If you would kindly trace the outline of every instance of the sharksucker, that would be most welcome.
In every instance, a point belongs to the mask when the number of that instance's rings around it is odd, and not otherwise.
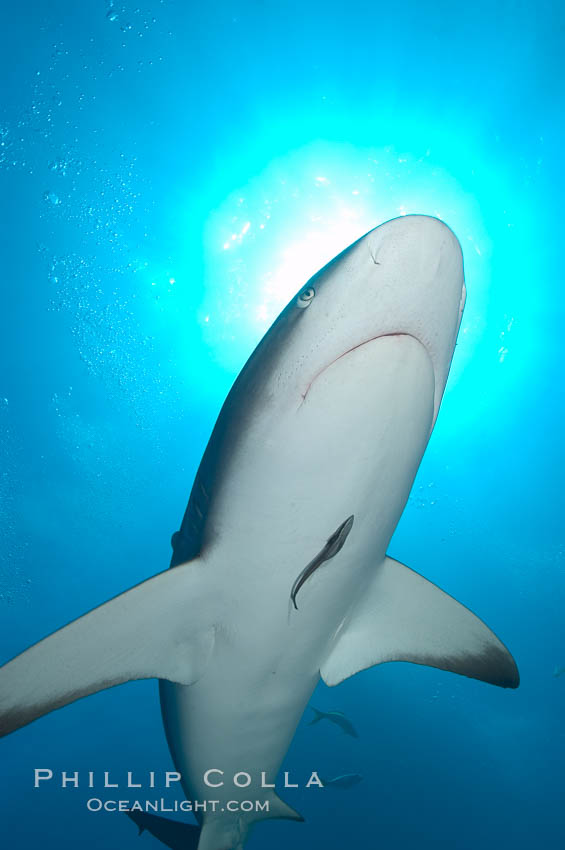
[[[296,579],[292,587],[290,597],[295,609],[298,610],[296,602],[296,596],[301,588],[305,583],[322,564],[336,556],[342,548],[352,528],[354,520],[354,515],[351,515],[344,521],[328,539],[326,543],[319,553],[309,562]]]

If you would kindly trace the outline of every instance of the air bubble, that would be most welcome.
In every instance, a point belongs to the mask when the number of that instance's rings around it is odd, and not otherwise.
[[[44,200],[54,205],[60,205],[60,199],[57,194],[51,191],[46,191],[43,196]]]

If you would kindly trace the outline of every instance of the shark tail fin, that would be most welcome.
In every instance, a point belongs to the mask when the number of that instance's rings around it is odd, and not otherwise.
[[[205,670],[214,644],[215,630],[210,615],[210,593],[205,571],[197,560],[155,576],[86,614],[33,646],[0,668],[0,736],[8,734],[47,713],[88,695],[130,680],[155,677],[187,685],[197,680]]]
[[[314,713],[314,716],[308,725],[313,725],[317,723],[324,718],[325,714],[321,711],[312,706],[310,706],[310,707]]]
[[[477,616],[439,588],[399,562],[387,557],[376,570],[372,581],[338,633],[319,671],[327,685],[333,686],[360,671],[377,664],[392,661],[407,661],[453,672],[503,687],[516,688],[519,684],[518,669],[508,649]]]

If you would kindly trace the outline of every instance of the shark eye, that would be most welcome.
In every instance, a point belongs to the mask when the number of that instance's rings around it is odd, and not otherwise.
[[[297,306],[302,309],[307,308],[315,296],[315,291],[313,287],[308,287],[302,291],[297,298],[296,303]]]

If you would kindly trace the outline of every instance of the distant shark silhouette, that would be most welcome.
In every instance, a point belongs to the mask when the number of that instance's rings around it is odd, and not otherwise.
[[[196,477],[180,531],[173,536],[173,567],[109,601],[32,647],[0,669],[0,732],[4,735],[78,698],[133,679],[159,677],[165,731],[188,800],[211,799],[204,775],[211,768],[224,771],[225,784],[211,791],[222,802],[260,799],[269,804],[269,812],[200,812],[201,833],[197,850],[242,850],[251,823],[268,818],[303,819],[261,781],[273,782],[298,723],[320,676],[331,687],[367,667],[389,661],[409,661],[456,672],[504,687],[518,686],[518,670],[508,650],[474,614],[410,569],[386,555],[436,419],[447,378],[465,298],[461,249],[453,233],[439,219],[408,215],[388,222],[358,240],[313,277],[281,313],[243,368],[223,406]],[[244,770],[253,779],[246,788],[234,787],[231,777]]]
[[[146,830],[172,850],[197,850],[201,828],[197,826],[161,817],[150,813],[135,811],[128,811],[127,814],[138,827],[140,836]]]
[[[332,778],[334,779],[325,779],[320,777],[323,787],[326,787],[336,789],[348,789],[360,783],[363,779],[362,775],[358,774],[345,774]]]
[[[355,738],[359,737],[353,725],[345,715],[341,712],[337,711],[323,712],[311,706],[311,707],[315,714],[314,718],[310,721],[309,725],[313,725],[325,719],[333,723],[343,730],[343,732]]]

